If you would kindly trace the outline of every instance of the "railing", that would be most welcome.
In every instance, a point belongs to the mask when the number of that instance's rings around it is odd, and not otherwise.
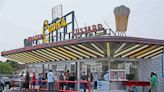
[[[58,92],[80,92],[80,91],[72,89],[73,90],[67,89],[61,89],[61,85],[62,83],[69,84],[71,83],[75,85],[75,84],[79,84],[80,86],[80,84],[85,85],[87,85],[87,88],[85,88],[89,90],[87,91],[90,92],[90,81],[65,81],[59,80],[58,83]]]
[[[77,90],[75,90],[71,89],[73,90],[67,89],[61,89],[61,85],[62,83],[71,84],[69,83],[76,84],[80,84],[78,85],[83,84],[87,85],[87,88],[85,88],[89,90],[87,91],[90,92],[90,81],[64,81],[60,80],[55,83],[53,84],[55,85],[53,85],[55,89],[53,89],[57,91],[55,92],[59,91],[57,92],[81,92]],[[33,84],[32,86],[32,81],[30,81],[29,84],[29,92],[33,92],[33,90],[36,90],[37,92],[44,91],[48,91],[47,85],[46,87],[38,87],[32,88]],[[17,84],[15,83],[19,83],[17,85],[21,84],[20,83],[20,81],[13,81],[13,92],[15,89],[14,88],[18,87],[15,85]],[[43,80],[41,81],[43,85],[43,83],[47,84],[47,80]],[[22,87],[22,91],[24,92],[24,87]],[[37,86],[36,84],[35,86]],[[19,87],[21,86],[17,86]],[[21,92],[21,90],[19,91]]]

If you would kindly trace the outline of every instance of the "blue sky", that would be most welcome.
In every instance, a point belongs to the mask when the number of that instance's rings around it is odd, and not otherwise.
[[[41,29],[43,24],[43,21],[46,19],[51,20],[51,11],[52,7],[62,4],[63,6],[63,14],[65,14],[73,10],[74,10],[79,27],[83,27],[85,24],[88,25],[96,24],[101,23],[105,26],[104,21],[106,21],[111,28],[111,29],[115,31],[115,21],[114,17],[113,10],[116,6],[124,5],[130,8],[131,12],[129,18],[128,29],[126,33],[128,37],[129,36],[147,38],[160,39],[164,40],[164,17],[163,19],[164,13],[164,0],[0,0],[0,52],[14,49],[23,47],[23,42],[24,38],[38,34],[42,33]]]

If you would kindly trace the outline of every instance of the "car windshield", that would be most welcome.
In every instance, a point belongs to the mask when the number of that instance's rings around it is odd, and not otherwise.
[[[19,75],[15,75],[14,78],[15,79],[19,79],[21,77]]]

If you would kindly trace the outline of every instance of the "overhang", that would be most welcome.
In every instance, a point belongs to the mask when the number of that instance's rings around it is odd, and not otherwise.
[[[130,37],[114,36],[95,36],[97,37],[82,38],[69,40],[65,40],[63,41],[50,43],[33,46],[26,47],[2,52],[1,55],[9,59],[10,59],[14,60],[18,62],[29,63],[51,62],[56,61],[69,61],[78,60],[89,59],[104,58],[108,57],[115,58],[119,58],[126,59],[124,58],[131,59],[152,59],[162,54],[163,53],[164,45],[164,40],[149,39],[143,38]]]

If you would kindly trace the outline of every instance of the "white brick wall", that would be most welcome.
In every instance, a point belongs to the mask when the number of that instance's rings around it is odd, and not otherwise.
[[[151,60],[143,60],[139,61],[139,73],[140,77],[139,75],[140,80],[144,80],[148,81],[148,80],[150,77],[150,73],[153,72],[157,73],[158,77],[159,86],[158,87],[158,92],[164,92],[164,78],[162,78],[162,65],[161,61],[162,63],[161,59],[162,61],[161,57],[158,57],[158,58]]]

